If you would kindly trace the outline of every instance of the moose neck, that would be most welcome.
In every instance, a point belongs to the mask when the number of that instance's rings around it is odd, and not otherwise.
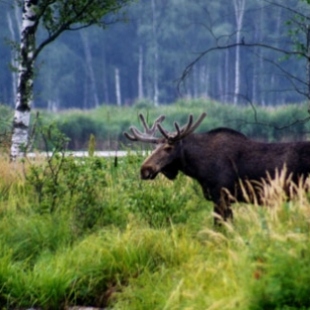
[[[192,134],[184,139],[183,139],[178,142],[179,154],[180,171],[181,171],[185,174],[196,179],[200,178],[199,177],[199,169],[197,166],[199,160],[198,157],[199,153],[201,152],[199,144],[196,143],[196,134]]]

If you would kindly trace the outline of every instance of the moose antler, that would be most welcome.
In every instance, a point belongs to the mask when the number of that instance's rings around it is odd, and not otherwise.
[[[179,124],[175,121],[174,125],[176,129],[176,132],[170,133],[165,130],[159,122],[157,126],[162,135],[168,140],[168,142],[172,143],[180,140],[187,136],[196,130],[197,128],[201,123],[207,114],[204,111],[193,125],[193,115],[190,114],[188,120],[187,124],[186,124],[180,128]]]
[[[154,136],[159,124],[165,119],[164,115],[159,116],[151,127],[148,127],[147,123],[143,115],[139,113],[139,117],[143,125],[144,129],[144,133],[138,130],[136,127],[132,126],[128,129],[130,130],[132,135],[126,132],[124,132],[125,137],[130,140],[133,141],[139,141],[153,143],[157,143],[160,139],[155,137]]]
[[[162,127],[161,123],[166,117],[163,115],[157,118],[152,126],[149,128],[144,117],[141,113],[139,116],[144,128],[144,133],[143,133],[133,126],[130,127],[131,134],[124,132],[124,135],[130,140],[135,141],[139,141],[151,143],[158,143],[161,139],[154,136],[157,128],[163,136],[169,143],[173,143],[182,139],[190,134],[196,130],[203,120],[207,114],[203,112],[194,124],[193,121],[193,115],[189,114],[188,122],[184,126],[180,127],[178,123],[174,121],[174,125],[177,132],[170,133]]]

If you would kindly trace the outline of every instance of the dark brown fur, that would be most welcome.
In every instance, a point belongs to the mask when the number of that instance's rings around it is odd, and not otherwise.
[[[144,162],[141,168],[141,179],[154,179],[158,173],[162,173],[168,178],[172,180],[176,177],[179,171],[197,180],[202,187],[205,198],[214,202],[214,211],[218,214],[225,220],[232,216],[229,199],[227,195],[227,190],[241,202],[243,199],[239,181],[242,180],[260,181],[267,176],[267,171],[270,175],[272,179],[275,175],[276,170],[281,171],[285,165],[287,170],[287,175],[292,174],[292,180],[297,182],[299,177],[307,177],[310,171],[310,142],[282,143],[265,143],[253,141],[242,134],[231,129],[225,128],[220,128],[201,134],[192,134],[179,141],[170,144],[164,139]]]

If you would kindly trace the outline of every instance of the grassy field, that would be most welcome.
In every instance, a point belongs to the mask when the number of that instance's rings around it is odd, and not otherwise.
[[[63,149],[69,140],[53,125],[42,125],[38,130],[38,144],[55,152],[48,158],[38,157],[11,163],[5,153],[9,139],[0,140],[1,151],[0,164],[0,310],[33,308],[47,310],[61,310],[73,305],[101,307],[116,310],[162,309],[171,310],[231,309],[250,310],[276,309],[280,310],[310,309],[310,200],[303,187],[292,188],[296,193],[294,201],[288,201],[281,189],[281,177],[265,190],[266,206],[260,207],[255,205],[234,203],[234,223],[224,223],[222,227],[213,227],[212,204],[204,199],[200,186],[190,178],[180,175],[173,183],[159,175],[155,181],[140,181],[139,169],[144,156],[135,153],[123,158],[100,158],[93,156],[82,159],[64,156]],[[221,106],[209,102],[204,106],[179,102],[176,106],[162,107],[160,112],[168,115],[168,122],[171,126],[174,120],[185,121],[189,113],[199,115],[202,110],[207,110],[209,117],[200,129],[205,130],[216,126],[227,125],[227,117],[239,112],[235,107]],[[112,130],[109,124],[113,117],[117,120],[115,132],[127,130],[132,119],[137,120],[138,111],[146,111],[151,119],[157,117],[159,111],[147,107],[120,111],[111,107],[101,107],[97,111],[83,112],[83,119],[94,119],[96,124],[103,124]],[[302,109],[289,110],[271,109],[268,113],[271,124],[278,125],[277,120],[290,122],[304,117]],[[68,118],[68,129],[71,123],[81,124],[82,111],[55,115],[54,120]],[[298,138],[308,131],[308,123],[301,122],[291,129],[292,137],[295,129]],[[278,131],[270,134],[270,128],[258,126],[274,141]],[[240,123],[236,129],[252,132],[249,123]],[[90,128],[84,138],[88,142],[94,123],[90,123]],[[94,145],[88,148],[90,155],[94,149]]]
[[[218,228],[213,227],[212,205],[203,198],[199,184],[181,174],[174,183],[161,176],[149,182],[139,180],[139,167],[143,158],[137,154],[116,160],[91,157],[79,160],[58,153],[47,159],[26,160],[11,164],[6,157],[0,158],[1,177],[0,182],[0,309],[22,309],[33,307],[50,310],[62,309],[74,305],[105,307],[109,309],[135,310],[144,309],[222,309],[310,309],[310,202],[303,188],[297,188],[296,200],[288,202],[279,186],[280,180],[267,190],[268,206],[263,207],[247,204],[234,204],[235,220]]]

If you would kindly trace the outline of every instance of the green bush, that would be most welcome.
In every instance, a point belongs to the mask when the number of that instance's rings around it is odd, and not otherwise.
[[[309,240],[288,239],[278,241],[271,244],[264,248],[259,257],[259,263],[257,268],[260,269],[260,274],[255,282],[252,286],[251,295],[251,309],[310,309],[310,288],[308,284],[310,280],[310,259]]]
[[[262,140],[276,141],[291,140],[299,140],[305,138],[310,126],[307,120],[307,106],[285,105],[277,107],[266,107],[268,108],[256,107],[237,106],[230,104],[223,104],[205,99],[187,100],[182,99],[171,105],[162,105],[158,107],[154,107],[148,102],[143,101],[136,103],[134,107],[102,106],[96,109],[87,111],[68,111],[57,115],[48,113],[44,113],[45,117],[55,120],[61,131],[70,138],[69,149],[74,150],[86,150],[91,133],[95,136],[99,149],[116,148],[122,147],[122,144],[127,142],[122,133],[127,130],[132,125],[142,128],[139,122],[138,113],[144,113],[150,123],[161,114],[166,114],[166,119],[163,124],[167,130],[175,130],[174,125],[175,120],[181,124],[186,123],[189,114],[194,114],[196,117],[203,111],[207,112],[207,117],[196,132],[201,132],[213,129],[217,127],[230,127],[240,131],[250,137]],[[120,141],[121,145],[117,146]]]
[[[186,223],[190,215],[202,209],[206,209],[207,204],[203,197],[198,184],[195,184],[193,180],[189,179],[184,176],[180,175],[174,182],[166,180],[162,177],[158,177],[158,180],[150,182],[141,181],[137,189],[127,188],[129,195],[129,202],[130,210],[152,227],[158,228],[161,227],[168,227],[173,223]]]

